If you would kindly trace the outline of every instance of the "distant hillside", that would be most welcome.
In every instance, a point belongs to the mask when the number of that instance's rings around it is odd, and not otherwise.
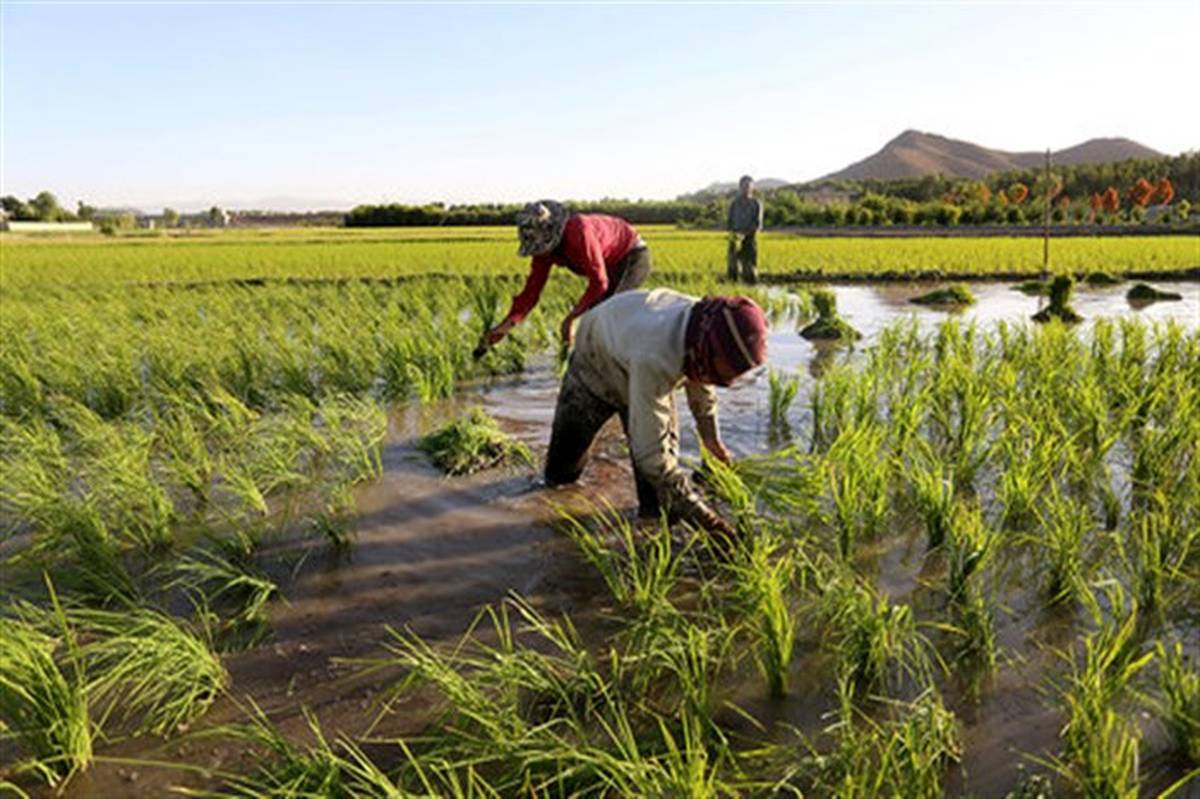
[[[728,194],[738,189],[738,181],[715,182],[700,190],[680,197],[677,199],[696,199]],[[755,187],[759,190],[774,190],[791,184],[791,181],[774,178],[755,179]]]
[[[837,172],[825,176],[822,180],[889,180],[920,177],[933,174],[978,179],[997,171],[1035,168],[1043,164],[1044,152],[1012,152],[990,149],[972,143],[908,129],[889,142],[878,152]],[[1063,165],[1117,161],[1131,158],[1161,157],[1161,153],[1128,139],[1120,138],[1097,138],[1050,154],[1054,164]]]

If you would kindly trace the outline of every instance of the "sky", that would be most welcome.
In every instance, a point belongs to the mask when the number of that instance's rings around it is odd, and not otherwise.
[[[1200,3],[709,3],[479,4],[208,2],[51,3],[2,0],[0,4],[0,193],[26,198],[48,188],[70,208],[80,199],[99,206],[346,208],[358,203],[522,201],[537,198],[669,198],[747,173],[796,181],[817,178],[870,155],[907,128],[1013,151],[1060,149],[1094,137],[1125,136],[1170,155],[1200,148],[1200,104],[1189,98]]]

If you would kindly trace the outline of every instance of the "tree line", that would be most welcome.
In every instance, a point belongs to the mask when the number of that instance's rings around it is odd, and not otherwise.
[[[1048,188],[1042,170],[1016,170],[994,173],[979,181],[931,174],[917,179],[816,181],[760,192],[764,205],[764,221],[767,227],[816,226],[928,226],[1041,224],[1046,213],[1054,224],[1177,224],[1189,221],[1192,208],[1200,199],[1200,153],[1193,152],[1174,157],[1128,159],[1117,162],[1053,167]],[[485,204],[449,205],[434,203],[423,205],[359,205],[344,217],[346,226],[479,226],[512,224],[520,204]],[[636,224],[670,224],[701,228],[723,228],[731,192],[688,195],[670,201],[606,201],[566,203],[571,211],[610,213]]]

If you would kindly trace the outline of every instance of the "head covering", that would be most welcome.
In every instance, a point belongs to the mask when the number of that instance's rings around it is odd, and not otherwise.
[[[518,253],[521,256],[541,255],[553,251],[561,240],[568,215],[566,209],[558,202],[551,200],[541,200],[526,205],[516,216],[520,245]]]
[[[765,362],[768,326],[765,316],[757,304],[747,297],[707,297],[695,304],[690,315],[685,337],[684,373],[691,379],[706,383],[721,385],[724,377],[716,373],[713,361],[721,355],[739,375]]]

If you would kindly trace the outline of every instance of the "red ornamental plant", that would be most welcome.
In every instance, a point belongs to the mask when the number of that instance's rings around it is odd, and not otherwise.
[[[1102,206],[1105,211],[1112,213],[1117,212],[1120,208],[1120,198],[1118,192],[1114,187],[1110,186],[1105,191],[1102,198]]]
[[[1170,203],[1174,196],[1174,190],[1171,182],[1168,177],[1163,177],[1156,186],[1153,198],[1153,203],[1164,205]]]
[[[1013,203],[1019,205],[1024,202],[1028,195],[1028,187],[1018,181],[1009,188],[1009,197]]]
[[[1104,199],[1100,193],[1092,193],[1088,201],[1090,207],[1093,212],[1097,212],[1103,208],[1104,204]]]
[[[1129,199],[1133,204],[1143,208],[1148,205],[1156,190],[1154,186],[1143,177],[1139,177],[1129,193]]]

